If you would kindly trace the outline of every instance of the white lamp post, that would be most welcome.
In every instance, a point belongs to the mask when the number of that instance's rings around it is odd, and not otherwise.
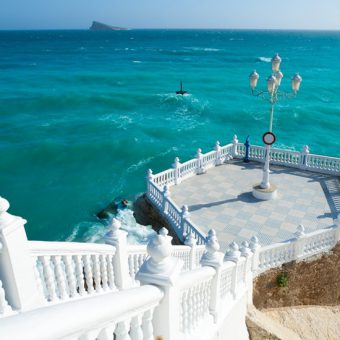
[[[254,71],[249,75],[250,86],[252,90],[252,95],[260,97],[270,102],[271,106],[270,112],[269,129],[270,130],[263,135],[263,140],[266,145],[265,166],[264,164],[262,182],[258,185],[254,186],[253,191],[253,195],[257,198],[265,200],[276,198],[277,190],[276,186],[270,184],[269,177],[270,171],[269,167],[270,163],[270,153],[271,145],[275,142],[276,138],[272,131],[274,107],[279,98],[290,98],[295,96],[299,90],[302,79],[300,75],[297,72],[292,79],[292,93],[286,93],[279,90],[283,76],[282,72],[280,70],[281,59],[277,53],[272,59],[272,75],[267,78],[267,90],[260,91],[256,91],[256,88],[259,77],[258,73]]]

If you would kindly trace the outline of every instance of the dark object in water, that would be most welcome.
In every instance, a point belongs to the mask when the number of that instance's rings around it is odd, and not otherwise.
[[[119,202],[120,203],[112,202],[106,207],[97,213],[96,216],[101,219],[106,219],[112,217],[112,215],[116,215],[120,209],[122,210],[128,208],[129,204],[129,201],[126,199],[124,199]]]
[[[176,91],[176,95],[177,94],[183,95],[188,93],[188,92],[183,90],[182,84],[182,80],[180,83],[180,90]]]

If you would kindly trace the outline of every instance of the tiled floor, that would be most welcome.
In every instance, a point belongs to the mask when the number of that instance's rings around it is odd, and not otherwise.
[[[206,174],[192,177],[175,186],[170,187],[171,196],[178,206],[188,205],[192,221],[206,234],[210,228],[215,228],[222,251],[226,250],[228,244],[234,240],[238,242],[249,239],[252,235],[257,235],[262,246],[291,238],[299,224],[303,224],[307,232],[327,227],[333,225],[333,220],[340,211],[340,186],[338,178],[284,167],[271,166],[271,182],[278,186],[278,199],[269,201],[261,201],[254,198],[251,193],[253,185],[260,183],[262,176],[262,164],[252,162],[247,164],[240,161],[234,161],[233,163],[209,169]]]

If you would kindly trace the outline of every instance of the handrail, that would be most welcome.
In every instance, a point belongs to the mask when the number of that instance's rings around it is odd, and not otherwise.
[[[163,292],[155,286],[146,285],[138,288],[87,298],[79,300],[66,302],[62,304],[45,307],[5,318],[1,320],[1,340],[23,339],[28,340],[48,340],[59,339],[72,336],[75,340],[91,331],[97,331],[98,334],[109,325],[113,324],[112,337],[116,325],[136,315],[143,315],[143,313],[156,307],[163,296]]]
[[[43,255],[67,255],[74,254],[78,255],[95,254],[115,254],[115,248],[111,245],[95,243],[62,242],[44,241],[28,241],[28,245],[32,255],[38,256]]]

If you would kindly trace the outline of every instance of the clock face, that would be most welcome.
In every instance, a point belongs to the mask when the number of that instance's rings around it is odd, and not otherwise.
[[[271,132],[268,132],[263,135],[263,142],[267,145],[273,145],[271,144],[275,143],[276,139],[275,135]]]

